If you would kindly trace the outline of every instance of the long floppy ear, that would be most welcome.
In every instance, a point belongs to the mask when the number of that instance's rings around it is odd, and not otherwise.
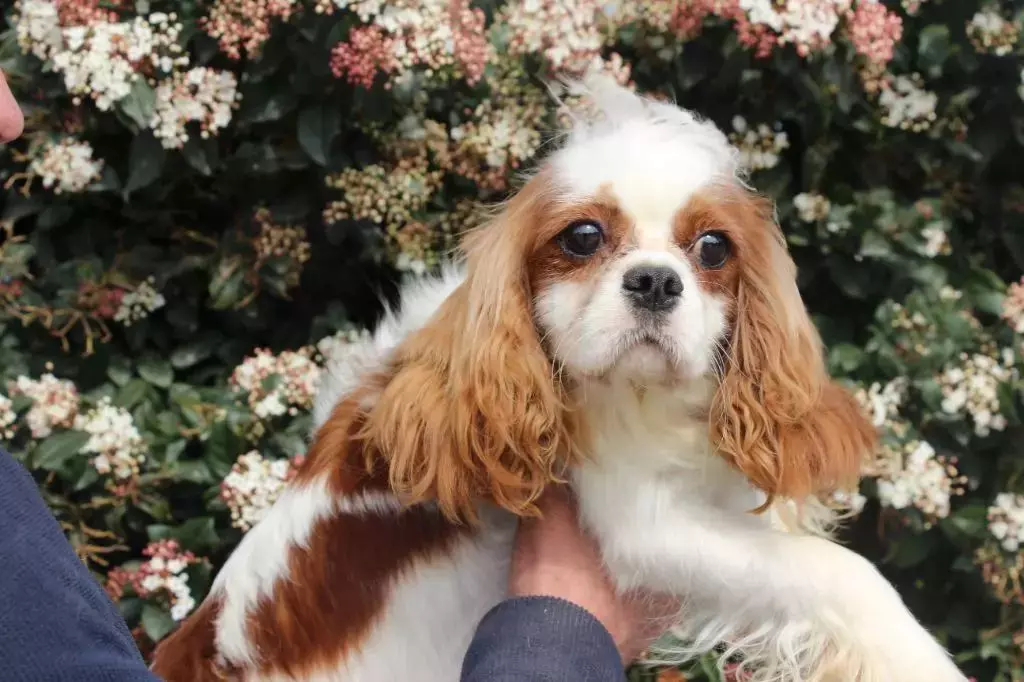
[[[360,437],[366,440],[368,457],[387,460],[391,487],[409,502],[434,500],[451,520],[475,521],[477,503],[489,500],[517,514],[535,514],[534,501],[572,455],[562,391],[534,326],[526,261],[533,247],[544,186],[542,178],[535,178],[489,223],[471,233],[464,242],[467,277],[424,327],[410,336],[397,349],[378,398],[368,412]]]
[[[796,267],[773,216],[771,203],[748,195],[739,200],[744,215],[740,274],[727,368],[712,408],[712,432],[721,453],[772,499],[776,495],[798,500],[855,484],[863,458],[873,451],[876,433],[852,396],[828,377],[821,339],[807,312],[796,285]]]

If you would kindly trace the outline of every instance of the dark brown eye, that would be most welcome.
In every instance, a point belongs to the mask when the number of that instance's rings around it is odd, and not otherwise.
[[[566,254],[579,258],[585,258],[594,254],[604,243],[603,231],[599,225],[593,222],[582,221],[572,224],[560,233],[557,238],[558,244]]]
[[[726,262],[731,254],[731,245],[726,236],[720,232],[707,232],[699,238],[696,245],[701,266],[707,269],[714,269],[721,268]]]

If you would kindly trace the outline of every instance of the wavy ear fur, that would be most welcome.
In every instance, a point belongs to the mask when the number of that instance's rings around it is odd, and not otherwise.
[[[383,458],[388,463],[391,487],[410,502],[434,500],[452,520],[476,520],[476,504],[487,499],[517,514],[535,513],[534,501],[571,455],[571,442],[565,420],[564,395],[534,326],[526,260],[532,249],[543,185],[537,178],[519,193],[494,220],[470,234],[464,243],[467,277],[429,322],[397,347],[389,372],[360,432],[369,459]]]
[[[851,395],[830,379],[824,361],[821,339],[806,310],[796,284],[796,267],[786,248],[785,239],[774,220],[770,202],[748,195],[739,200],[746,246],[739,255],[742,261],[728,365],[712,409],[712,433],[722,454],[771,498],[777,495],[799,500],[810,495],[822,494],[856,483],[863,458],[874,450],[875,431]]]

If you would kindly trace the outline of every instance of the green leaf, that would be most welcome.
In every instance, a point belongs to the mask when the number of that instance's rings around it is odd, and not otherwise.
[[[271,440],[280,453],[287,457],[291,457],[306,451],[306,442],[302,435],[291,433],[286,433],[283,432],[274,434]]]
[[[144,400],[150,389],[149,383],[141,379],[133,379],[126,384],[118,392],[113,399],[113,403],[118,406],[128,409],[132,408]]]
[[[215,529],[214,518],[206,516],[189,519],[177,528],[173,530],[173,534],[180,542],[183,548],[199,553],[204,553],[208,550],[216,547],[220,541]]]
[[[186,369],[195,365],[209,358],[214,352],[216,346],[216,342],[211,336],[207,338],[191,342],[179,347],[173,351],[170,357],[170,361],[172,366],[177,369]]]
[[[138,78],[134,82],[128,95],[119,102],[118,106],[123,113],[136,124],[138,130],[148,129],[152,119],[155,102],[155,90],[142,78]]]
[[[112,166],[108,164],[103,167],[101,178],[97,181],[91,184],[86,191],[93,192],[116,191],[121,190],[121,185],[120,178]]]
[[[921,67],[937,75],[941,72],[941,67],[950,54],[950,30],[946,25],[932,24],[921,30],[918,47],[919,63]]]
[[[140,376],[151,384],[161,388],[168,388],[173,381],[174,373],[170,363],[166,360],[150,356],[148,356],[139,363],[137,368]]]
[[[10,190],[5,198],[3,211],[0,217],[4,220],[17,220],[37,213],[44,209],[49,203],[44,203],[42,194],[34,193],[27,197],[23,196],[20,192]]]
[[[123,191],[126,202],[131,193],[148,186],[154,182],[160,177],[167,153],[151,131],[147,130],[134,137],[130,148],[129,155],[128,178]]]
[[[294,109],[297,103],[294,93],[282,88],[272,88],[263,84],[260,89],[251,94],[246,93],[243,99],[242,110],[237,118],[238,122],[253,123],[264,123],[278,120]]]
[[[176,479],[183,481],[187,481],[202,485],[208,485],[214,483],[216,479],[213,476],[208,465],[203,461],[199,460],[177,461],[173,469]]]
[[[327,166],[330,146],[340,128],[340,113],[337,108],[328,104],[305,108],[298,117],[298,140],[304,151],[321,166]]]
[[[85,489],[99,480],[100,476],[99,472],[90,464],[84,468],[82,474],[74,486],[74,491],[80,491]]]
[[[38,216],[36,224],[38,228],[45,230],[54,228],[63,225],[73,216],[74,212],[71,207],[65,204],[55,203],[47,208]]]
[[[183,146],[181,151],[187,163],[195,170],[205,176],[211,176],[217,157],[217,148],[215,142],[211,139],[204,139],[200,137],[192,136]]]
[[[117,386],[122,387],[130,381],[132,377],[131,365],[129,359],[122,357],[114,357],[107,369],[107,376]]]
[[[175,623],[171,617],[169,612],[163,608],[151,603],[147,603],[143,606],[141,618],[141,623],[146,634],[154,641],[159,641],[174,629]]]
[[[221,263],[210,282],[209,287],[209,293],[211,300],[210,306],[216,310],[223,310],[233,307],[243,299],[246,293],[245,278],[245,272],[240,259],[229,259]]]
[[[909,568],[918,564],[925,560],[934,545],[933,535],[925,533],[915,533],[906,535],[898,542],[892,546],[887,562],[899,568]]]
[[[32,459],[36,467],[49,471],[58,470],[70,458],[78,455],[89,439],[89,434],[79,431],[69,430],[52,435],[42,441],[34,452]]]

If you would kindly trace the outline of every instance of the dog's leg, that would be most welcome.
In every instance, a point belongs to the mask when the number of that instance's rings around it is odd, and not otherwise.
[[[756,680],[876,682],[965,681],[942,647],[914,618],[894,589],[868,560],[826,539],[774,531],[756,517],[692,505],[681,506],[670,491],[655,482],[649,486],[620,486],[614,506],[594,495],[581,494],[581,514],[585,525],[597,536],[610,571],[623,590],[642,588],[671,592],[685,599],[680,634],[688,640],[679,653],[692,657],[724,643],[745,659]]]

